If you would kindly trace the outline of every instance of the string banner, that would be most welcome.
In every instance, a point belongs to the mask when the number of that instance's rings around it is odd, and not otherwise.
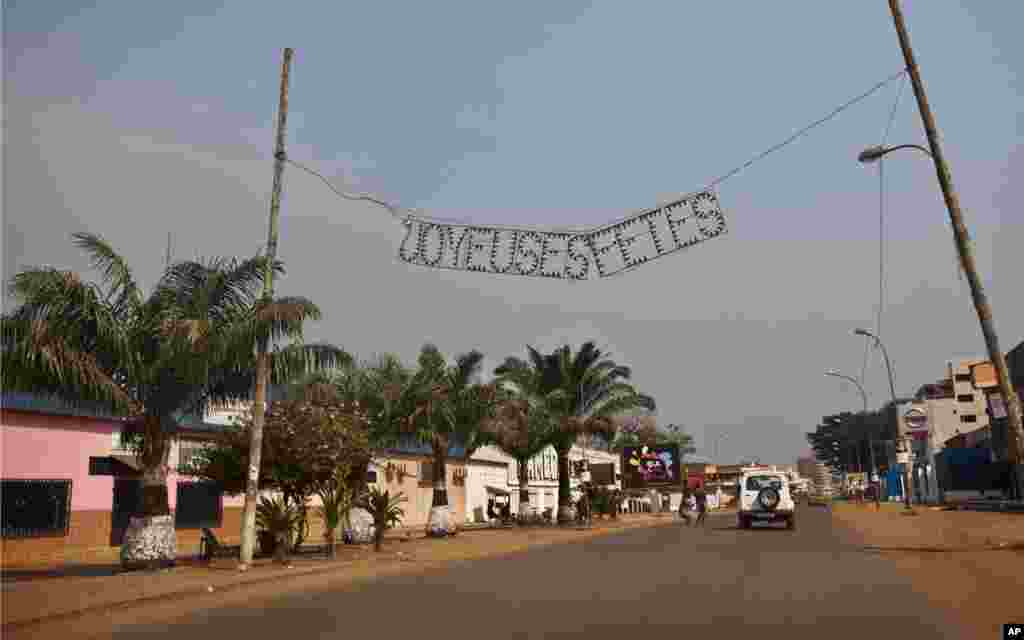
[[[565,232],[517,229],[505,227],[448,224],[412,216],[405,218],[406,232],[397,255],[403,262],[421,266],[487,273],[578,280],[608,277],[695,245],[726,233],[726,221],[716,195],[710,191],[701,191],[653,209],[647,210],[618,222],[588,230]]]

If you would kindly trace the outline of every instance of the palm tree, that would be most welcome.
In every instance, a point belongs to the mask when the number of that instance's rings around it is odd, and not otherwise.
[[[519,484],[519,514],[521,521],[531,515],[528,467],[529,461],[546,449],[549,445],[552,420],[545,410],[543,399],[538,393],[536,385],[537,378],[526,375],[519,379],[520,387],[511,382],[512,388],[508,390],[501,389],[503,395],[493,417],[485,423],[497,446],[515,460]],[[514,365],[509,358],[505,364],[510,366]],[[528,368],[524,373],[529,374]]]
[[[422,348],[418,361],[418,370],[400,395],[398,415],[404,416],[403,429],[431,447],[433,495],[427,530],[428,536],[441,537],[457,533],[457,526],[449,507],[447,491],[447,460],[460,445],[467,460],[476,449],[490,441],[491,437],[485,423],[492,415],[496,405],[497,395],[494,386],[477,383],[484,358],[483,354],[476,350],[457,356],[454,366],[448,366],[439,350],[434,345],[428,344]]]
[[[85,252],[100,275],[100,283],[84,282],[78,274],[49,267],[33,267],[14,275],[8,288],[21,305],[3,317],[2,343],[3,389],[51,395],[75,407],[104,407],[125,418],[124,434],[135,450],[142,467],[142,506],[128,530],[121,561],[127,567],[174,564],[176,544],[167,495],[168,455],[180,418],[190,415],[202,416],[210,405],[249,398],[254,374],[256,338],[263,334],[275,339],[300,337],[304,320],[319,318],[319,309],[305,298],[282,298],[266,304],[256,303],[265,271],[266,258],[185,261],[168,266],[148,298],[143,294],[125,260],[106,241],[91,233],[73,234],[74,245]],[[274,349],[272,370],[277,381],[289,380],[302,370],[333,365],[348,356],[334,345],[291,345]]]
[[[642,407],[652,410],[656,407],[653,398],[639,393],[626,381],[631,377],[631,368],[617,364],[597,347],[595,341],[588,341],[574,354],[570,346],[566,345],[545,356],[528,345],[529,362],[512,358],[496,370],[497,376],[521,380],[528,376],[535,377],[538,391],[554,423],[548,440],[558,456],[559,500],[558,519],[561,524],[573,521],[573,511],[571,506],[569,456],[572,447],[582,435],[599,434],[610,440],[615,430],[613,418],[621,413]]]

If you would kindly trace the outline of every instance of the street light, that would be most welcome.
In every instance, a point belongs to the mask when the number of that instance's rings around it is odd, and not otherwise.
[[[715,458],[715,463],[720,464],[721,462],[719,456],[719,447],[720,443],[723,438],[728,438],[728,433],[721,431],[714,439],[715,446],[714,450]]]
[[[897,441],[903,443],[904,450],[909,454],[910,448],[909,438],[905,432],[904,425],[898,414],[898,402],[896,396],[891,364],[886,348],[878,336],[863,328],[857,328],[852,332],[856,335],[867,337],[873,340],[876,346],[882,351],[886,365],[893,407],[897,414]],[[913,513],[910,495],[912,478],[909,463],[904,463],[904,500],[905,508],[908,513]]]
[[[858,155],[858,161],[865,164],[873,163],[892,152],[900,149],[909,148],[917,149],[932,158],[931,154],[927,149],[922,146],[914,144],[904,144],[891,147],[886,147],[881,145],[868,147]]]
[[[860,393],[863,403],[863,411],[862,416],[867,420],[868,404],[868,400],[867,395],[861,383],[855,378],[845,375],[834,369],[830,369],[825,371],[825,376],[836,377],[853,383]],[[872,481],[874,481],[874,477],[877,473],[877,467],[875,463],[875,457],[872,437],[869,429],[868,436],[870,462],[872,477]]]

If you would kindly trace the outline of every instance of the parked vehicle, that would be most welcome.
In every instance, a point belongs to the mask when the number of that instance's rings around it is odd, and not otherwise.
[[[738,525],[740,529],[750,528],[753,522],[785,522],[787,529],[794,529],[796,523],[795,504],[784,473],[760,471],[745,472],[741,477],[739,486]]]

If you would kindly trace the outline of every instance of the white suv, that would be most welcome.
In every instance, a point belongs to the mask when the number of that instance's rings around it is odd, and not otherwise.
[[[741,476],[738,491],[738,525],[740,529],[750,528],[752,522],[784,522],[789,529],[795,528],[795,504],[791,494],[786,475],[782,473],[763,471],[748,471]]]

